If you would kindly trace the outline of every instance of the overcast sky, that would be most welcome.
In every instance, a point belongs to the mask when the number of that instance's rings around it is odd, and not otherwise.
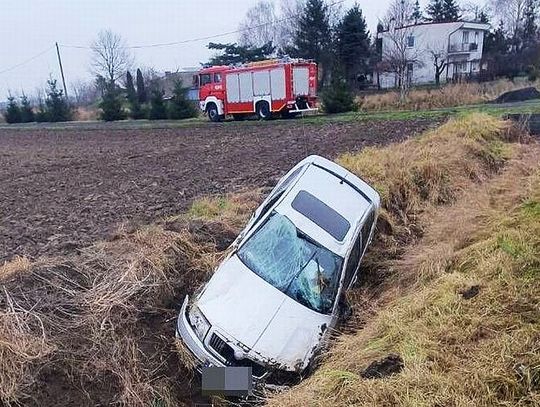
[[[130,46],[179,41],[235,31],[250,6],[256,4],[256,0],[39,0],[0,0],[0,101],[9,90],[19,95],[22,90],[33,95],[37,87],[44,84],[49,75],[59,79],[59,73],[54,43],[89,46],[99,30],[110,29],[122,35]],[[137,66],[153,67],[159,71],[173,71],[179,68],[194,66],[206,61],[211,53],[206,48],[208,40],[167,47],[139,49],[134,51]],[[89,49],[82,49],[61,47],[61,51],[69,92],[69,84],[79,80],[87,80],[91,78],[89,67],[90,53]],[[390,0],[358,0],[372,33],[375,31],[377,20],[384,15]],[[236,42],[236,35],[228,35],[212,40],[216,42]],[[15,69],[3,72],[16,65],[44,51],[42,55]],[[345,10],[354,4],[355,0],[346,0],[342,5]]]

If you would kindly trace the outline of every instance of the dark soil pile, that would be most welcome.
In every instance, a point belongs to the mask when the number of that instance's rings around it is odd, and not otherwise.
[[[534,87],[529,87],[521,89],[505,92],[495,99],[494,103],[504,103],[517,102],[536,99],[540,99],[540,92]]]

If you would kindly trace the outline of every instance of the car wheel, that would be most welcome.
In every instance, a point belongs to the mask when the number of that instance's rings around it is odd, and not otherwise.
[[[271,114],[270,107],[268,103],[263,101],[258,103],[256,108],[257,116],[262,120],[268,120],[271,118]]]
[[[219,114],[219,112],[216,105],[213,103],[212,102],[209,106],[208,105],[207,112],[209,119],[213,122],[219,122],[221,121],[221,117]]]

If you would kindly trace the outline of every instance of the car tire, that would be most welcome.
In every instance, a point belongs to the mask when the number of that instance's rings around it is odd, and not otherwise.
[[[256,106],[256,111],[257,115],[260,120],[268,120],[271,118],[271,114],[270,105],[265,101],[260,101]]]
[[[209,119],[213,122],[219,122],[222,120],[222,116],[220,115],[217,107],[215,103],[210,103],[207,108],[207,112]]]

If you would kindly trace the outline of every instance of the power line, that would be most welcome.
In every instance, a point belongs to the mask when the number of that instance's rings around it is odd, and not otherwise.
[[[45,50],[31,57],[26,60],[1,71],[0,70],[0,75],[15,69],[28,63],[36,59],[45,54],[54,48],[54,45]]]
[[[132,49],[157,48],[184,44],[208,40],[249,31],[271,25],[278,24],[297,17],[302,13],[298,13],[291,16],[269,22],[263,23],[257,25],[218,34],[179,41],[142,45],[129,46],[125,48]],[[88,49],[93,49],[89,46],[59,44],[63,47],[67,48]],[[338,0],[328,5],[328,9],[340,4],[348,0]]]

